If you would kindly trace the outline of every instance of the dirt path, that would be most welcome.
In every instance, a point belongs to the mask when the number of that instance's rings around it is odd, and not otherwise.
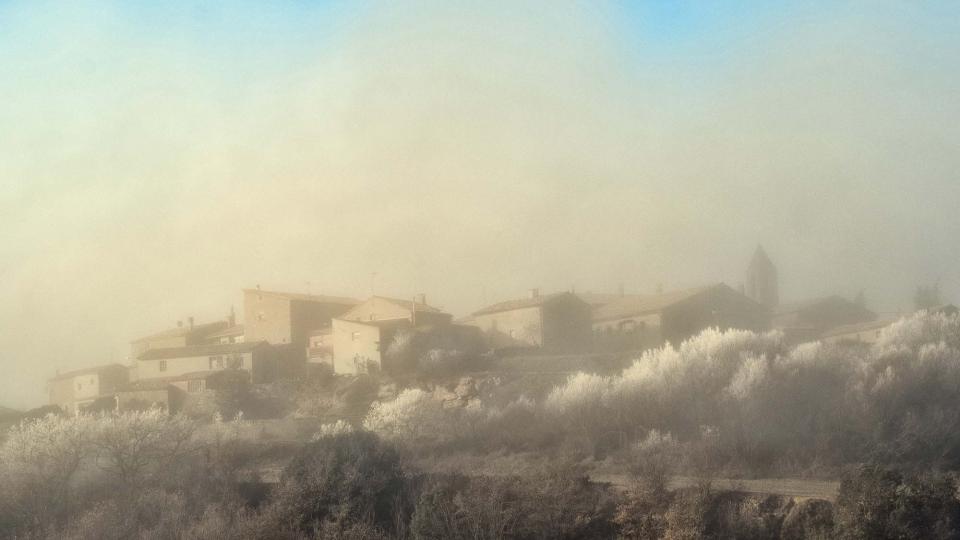
[[[771,494],[803,499],[821,499],[831,501],[835,501],[839,487],[839,482],[831,481],[800,479],[751,479],[747,480],[733,479],[715,479],[711,481],[714,489],[725,491],[738,491],[759,494]],[[631,481],[627,475],[619,474],[591,474],[591,481],[608,483],[619,489],[626,489],[630,487]],[[671,479],[668,485],[669,489],[676,489],[695,486],[699,480],[694,477],[688,477],[678,476]]]

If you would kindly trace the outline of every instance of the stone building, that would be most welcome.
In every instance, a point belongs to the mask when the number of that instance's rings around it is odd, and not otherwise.
[[[244,290],[244,330],[245,340],[252,342],[264,341],[274,345],[290,344],[304,351],[308,345],[310,333],[315,329],[331,325],[332,319],[345,313],[357,305],[358,301],[352,298],[266,291],[258,288]]]
[[[795,343],[818,339],[828,331],[841,326],[872,322],[877,319],[876,314],[857,303],[837,295],[830,296],[783,304],[777,306],[774,311],[773,326],[783,331],[788,342]]]
[[[136,361],[137,381],[181,377],[187,374],[233,370],[239,370],[249,373],[251,382],[256,383],[270,382],[277,377],[278,363],[278,350],[263,341],[228,344],[207,345],[151,349],[140,356]]]
[[[761,331],[770,328],[770,312],[768,308],[722,283],[712,285],[651,295],[633,295],[624,297],[599,307],[593,311],[592,325],[596,350],[603,351],[642,350],[647,348],[656,347],[668,342],[676,345],[710,327],[725,329],[731,328]]]
[[[150,349],[195,346],[207,343],[210,335],[226,330],[232,324],[230,320],[224,320],[201,324],[195,324],[193,317],[189,317],[186,322],[178,321],[176,327],[169,329],[137,339],[131,342],[131,356],[135,359]]]
[[[75,415],[94,402],[99,399],[113,397],[117,389],[128,381],[128,367],[118,364],[109,364],[60,373],[53,377],[48,383],[49,399],[50,404],[58,406],[68,414]]]
[[[532,289],[527,297],[493,304],[475,312],[462,323],[478,327],[485,338],[489,348],[501,351],[535,349],[550,353],[568,353],[589,351],[591,347],[591,305],[572,293],[564,292],[541,295],[538,289]]]
[[[387,349],[398,333],[440,328],[446,329],[452,326],[452,315],[427,304],[424,295],[418,295],[412,300],[374,296],[359,304],[339,317],[334,318],[328,335],[322,328],[314,333],[314,343],[319,349],[323,340],[332,348],[332,360],[334,371],[340,374],[358,374],[376,371],[391,367],[385,365]]]

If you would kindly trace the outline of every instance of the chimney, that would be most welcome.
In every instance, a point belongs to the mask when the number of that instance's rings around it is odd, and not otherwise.
[[[231,327],[236,325],[236,320],[235,311],[233,306],[231,306],[230,312],[228,318],[228,323]]]
[[[658,294],[662,294],[664,289],[663,290],[663,285],[662,283],[658,283],[656,289],[656,293]]]
[[[183,326],[183,322],[182,320],[178,320],[177,322],[177,326],[178,328],[182,328]]]
[[[529,298],[534,299],[532,298],[537,298],[540,296],[539,289],[540,288],[531,288],[529,291]]]
[[[193,330],[194,328],[194,319],[191,315],[189,318],[188,316],[188,322],[190,330]]]
[[[620,283],[618,289],[619,296],[621,297],[621,298],[625,296],[625,288],[623,283]]]
[[[426,305],[426,295],[423,293],[417,293],[414,298],[414,302],[419,305]]]

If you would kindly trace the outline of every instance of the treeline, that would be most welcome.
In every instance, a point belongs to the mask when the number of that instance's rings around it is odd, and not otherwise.
[[[282,473],[278,484],[259,492],[240,480],[243,467],[257,463],[259,456],[248,442],[231,436],[232,424],[223,422],[204,438],[193,434],[190,420],[147,413],[80,419],[45,418],[16,429],[3,446],[0,534],[5,538],[108,539],[185,539],[218,538],[253,539],[524,539],[629,538],[640,539],[725,538],[764,539],[865,538],[875,539],[912,538],[950,539],[960,537],[960,512],[954,479],[946,475],[912,475],[881,467],[858,467],[845,475],[836,504],[817,500],[798,502],[780,497],[713,491],[708,480],[693,488],[669,491],[655,468],[638,467],[631,490],[623,492],[589,480],[581,464],[549,462],[527,476],[483,476],[423,474],[407,466],[402,449],[370,433],[336,429],[299,448]]]

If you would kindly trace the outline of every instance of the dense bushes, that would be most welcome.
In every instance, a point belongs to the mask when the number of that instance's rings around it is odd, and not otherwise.
[[[960,510],[953,476],[909,473],[879,466],[859,466],[845,474],[835,506],[825,501],[798,501],[776,496],[714,491],[708,480],[686,489],[669,490],[666,481],[673,463],[668,451],[676,442],[668,435],[649,435],[643,443],[647,458],[633,466],[637,482],[627,494],[590,481],[582,464],[554,460],[522,475],[467,476],[462,474],[426,475],[404,468],[401,449],[371,433],[347,429],[345,424],[334,424],[313,441],[302,446],[285,467],[279,483],[259,501],[244,499],[237,473],[257,461],[257,455],[234,435],[241,430],[235,423],[219,422],[200,434],[188,419],[149,412],[72,418],[49,417],[15,427],[4,444],[0,469],[5,484],[0,494],[0,537],[85,539],[172,538],[302,539],[309,538],[369,539],[374,538],[451,539],[617,538],[646,539],[742,538],[791,540],[825,538],[873,539],[896,538],[960,539]]]
[[[844,476],[841,484],[836,513],[838,537],[849,539],[871,539],[924,538],[940,540],[960,538],[960,505],[956,497],[956,486],[948,477],[934,475],[906,475],[899,471],[877,466],[862,466]]]
[[[421,493],[411,520],[411,533],[414,538],[428,540],[452,539],[499,538],[613,538],[617,529],[612,520],[615,510],[615,503],[612,494],[602,487],[590,483],[582,470],[570,465],[546,466],[531,477],[467,477],[459,475],[437,477],[429,481]]]
[[[285,469],[280,483],[259,525],[265,531],[289,529],[304,534],[322,530],[333,531],[345,531],[359,523],[365,523],[378,530],[389,530],[393,525],[393,515],[397,501],[403,495],[403,473],[399,455],[395,448],[382,442],[372,434],[364,432],[352,432],[323,437],[305,446]]]
[[[805,471],[837,471],[845,464],[867,461],[960,468],[960,357],[960,319],[956,316],[922,313],[890,325],[874,346],[810,343],[788,348],[781,334],[708,330],[679,345],[648,351],[619,375],[575,374],[538,403],[529,402],[506,415],[504,408],[471,403],[469,407],[440,407],[426,392],[401,393],[396,401],[374,405],[367,427],[387,435],[420,442],[466,439],[487,449],[494,440],[510,447],[532,449],[550,433],[559,433],[567,441],[600,458],[628,443],[639,444],[653,431],[672,437],[682,460],[711,462],[716,466],[756,474],[792,474]],[[509,422],[511,437],[501,437],[501,422]]]

